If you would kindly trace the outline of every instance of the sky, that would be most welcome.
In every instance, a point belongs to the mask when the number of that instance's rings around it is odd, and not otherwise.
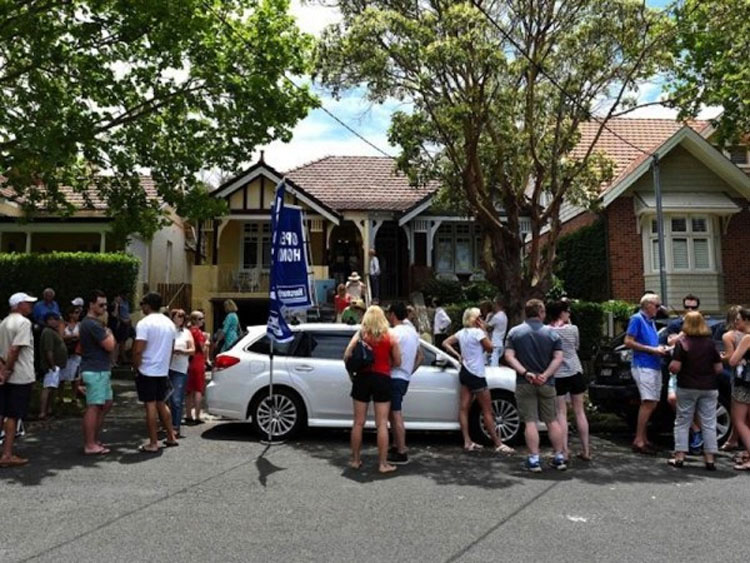
[[[266,162],[278,170],[284,171],[330,155],[380,155],[381,153],[348,131],[320,109],[315,109],[296,125],[292,141],[288,143],[275,142],[261,148],[249,159],[248,163],[254,162],[259,158],[260,150],[264,150]],[[398,153],[398,147],[390,146],[387,140],[387,132],[392,113],[401,106],[395,101],[380,105],[371,103],[366,99],[365,91],[361,88],[347,92],[337,101],[321,86],[313,84],[313,88],[325,108],[382,150],[394,156]],[[297,19],[299,27],[306,32],[318,36],[326,26],[337,21],[340,17],[337,8],[322,5],[314,0],[302,3],[298,0],[292,0],[292,12]],[[640,89],[640,100],[646,102],[657,101],[662,91],[662,81],[657,79],[643,84]],[[676,112],[660,106],[650,106],[631,113],[631,117],[675,117]],[[669,0],[647,0],[648,5],[657,8],[662,8],[669,4]],[[708,109],[702,117],[710,117],[716,114],[718,109]]]

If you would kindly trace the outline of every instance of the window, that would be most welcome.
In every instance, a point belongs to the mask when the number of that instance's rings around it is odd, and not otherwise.
[[[262,355],[270,355],[270,342],[268,336],[264,334],[261,338],[257,340],[247,347],[246,351]],[[296,337],[289,342],[285,343],[274,342],[274,356],[287,356],[292,350],[297,339]]]
[[[255,269],[259,267],[265,270],[270,269],[271,236],[269,222],[254,222],[244,224],[243,243],[243,256],[242,263],[243,269],[248,270]]]
[[[745,166],[750,165],[750,158],[748,152],[748,147],[744,146],[733,146],[728,148],[729,157],[730,161],[735,164],[741,166]]]
[[[437,272],[448,273],[471,273],[479,267],[481,247],[481,231],[479,227],[468,223],[443,223],[439,228],[435,236],[435,267]]]
[[[712,269],[711,220],[705,216],[666,216],[665,221],[665,255],[668,271],[708,270]],[[658,236],[657,221],[653,218],[649,235],[651,258],[650,262],[652,271],[659,271]]]
[[[343,360],[344,352],[354,333],[309,332],[302,334],[298,345],[294,355],[298,357],[335,360]]]

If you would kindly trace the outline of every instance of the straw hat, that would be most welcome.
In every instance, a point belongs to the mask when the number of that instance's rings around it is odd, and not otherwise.
[[[361,279],[357,272],[355,271],[351,273],[352,274],[348,277],[347,281],[354,282],[360,281]]]
[[[364,301],[361,299],[355,299],[351,302],[350,307],[359,309],[364,310],[366,310],[366,306]]]

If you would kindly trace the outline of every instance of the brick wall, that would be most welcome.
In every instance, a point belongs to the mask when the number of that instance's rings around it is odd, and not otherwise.
[[[645,291],[643,274],[644,268],[641,236],[636,229],[636,221],[632,197],[619,197],[606,209],[609,252],[609,263],[611,283],[612,298],[637,302]]]
[[[735,203],[743,210],[731,217],[726,234],[722,234],[721,244],[725,291],[725,299],[728,304],[750,304],[750,270],[746,249],[750,248],[750,212],[747,201],[742,199],[734,199]]]

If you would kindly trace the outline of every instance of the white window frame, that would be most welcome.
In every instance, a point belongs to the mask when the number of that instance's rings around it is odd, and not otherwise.
[[[452,222],[444,222],[440,226],[434,236],[434,248],[433,246],[434,257],[433,261],[435,272],[444,274],[448,273],[455,274],[471,274],[480,268],[481,230],[479,226],[472,223]],[[471,270],[457,269],[457,239],[468,240],[469,246]],[[439,268],[438,249],[442,240],[451,245],[450,246],[452,269]],[[468,226],[468,232],[458,232],[459,230],[464,231]]]
[[[664,214],[664,235],[666,267],[666,272],[671,274],[678,273],[718,273],[715,219],[712,215],[683,213]],[[649,215],[644,229],[646,254],[644,264],[647,273],[659,273],[658,256],[658,234],[655,227],[656,219],[655,215]],[[687,243],[688,265],[684,268],[676,268],[674,264],[674,239],[685,239]],[[705,239],[708,243],[708,254],[709,264],[707,268],[698,268],[696,264],[695,239]],[[686,219],[686,231],[673,231],[673,219]],[[693,231],[693,219],[704,219],[706,224],[706,231]]]
[[[263,240],[268,238],[269,246],[271,241],[270,224],[270,220],[259,220],[257,221],[247,221],[242,224],[242,235],[240,238],[240,251],[239,256],[240,258],[239,271],[249,271],[258,269],[262,272],[270,272],[270,261],[267,267],[263,264],[264,253],[263,255]],[[255,239],[257,260],[255,264],[246,264],[245,253],[246,240],[251,240]],[[250,229],[250,225],[257,225],[257,231],[253,233]]]

